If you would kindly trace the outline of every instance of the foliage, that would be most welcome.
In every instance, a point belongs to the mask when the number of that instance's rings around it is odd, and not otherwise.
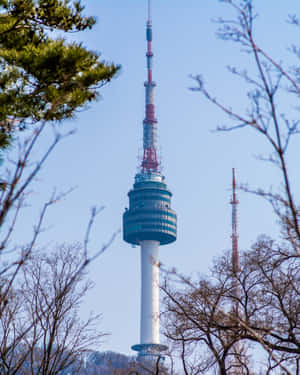
[[[52,34],[82,31],[91,28],[95,22],[94,17],[87,17],[82,14],[84,9],[80,2],[57,0],[46,1],[42,0],[2,0],[0,6],[0,150],[8,146],[14,138],[18,145],[19,155],[12,160],[7,160],[0,173],[0,226],[2,234],[0,245],[0,251],[4,251],[11,237],[20,210],[24,203],[26,194],[30,185],[36,177],[54,148],[64,137],[57,126],[57,122],[71,117],[89,101],[96,99],[98,89],[108,82],[119,71],[119,66],[99,61],[99,54],[89,51],[79,43],[69,43],[61,38],[54,39]],[[39,160],[32,164],[31,155],[39,146],[38,142],[50,121],[54,136],[53,140],[44,150]],[[54,194],[42,210],[42,219],[47,208],[57,201],[58,196]],[[37,236],[35,232],[34,240],[27,248],[32,249]],[[28,129],[22,137],[18,131]],[[36,231],[41,229],[41,221],[37,224]]]
[[[83,7],[79,1],[57,0],[0,0],[0,157],[3,156],[3,149],[10,145],[13,157],[6,157],[0,173],[0,255],[1,259],[0,274],[0,364],[1,374],[32,374],[54,375],[72,365],[81,366],[80,356],[103,336],[92,326],[98,319],[93,317],[85,322],[78,320],[78,308],[90,284],[82,284],[87,266],[109,246],[110,242],[91,254],[88,247],[90,229],[99,210],[93,207],[83,247],[61,246],[54,255],[36,253],[36,242],[41,232],[47,210],[67,193],[53,193],[43,206],[29,242],[15,247],[15,230],[21,208],[25,205],[33,183],[49,156],[60,141],[73,133],[61,134],[60,122],[74,116],[77,110],[84,108],[85,104],[97,98],[98,89],[110,81],[119,70],[119,66],[100,61],[98,53],[89,51],[80,43],[66,41],[63,37],[66,33],[82,31],[93,27],[95,18],[83,16]],[[40,139],[48,126],[53,132],[53,139],[50,130],[47,134],[48,144],[41,148]],[[37,160],[32,160],[33,154],[38,155]]]
[[[97,96],[96,89],[102,86],[112,78],[118,70],[118,66],[100,61],[98,53],[89,51],[79,43],[69,43],[61,37],[55,38],[51,37],[59,33],[75,32],[90,29],[95,23],[95,17],[87,17],[82,14],[84,8],[79,1],[47,0],[1,0],[0,5],[0,133],[1,148],[7,146],[15,131],[41,121],[59,121],[73,116],[75,111],[82,107],[86,102],[94,100]]]

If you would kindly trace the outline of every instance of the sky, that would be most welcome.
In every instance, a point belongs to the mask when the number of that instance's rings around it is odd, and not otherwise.
[[[175,243],[160,248],[160,260],[168,268],[177,268],[181,273],[194,275],[208,273],[214,259],[231,246],[231,207],[230,203],[232,167],[236,168],[238,182],[260,187],[277,186],[278,172],[255,157],[266,153],[266,143],[253,132],[245,130],[223,135],[214,131],[218,125],[230,124],[224,115],[198,93],[188,89],[196,85],[191,76],[201,74],[210,90],[227,104],[244,113],[247,107],[247,97],[244,84],[227,72],[226,65],[247,67],[250,56],[241,53],[239,47],[216,37],[217,24],[212,21],[220,16],[233,17],[228,7],[216,0],[152,0],[154,69],[153,77],[157,84],[155,96],[159,140],[163,170],[167,184],[173,194],[172,206],[178,215],[178,238]],[[103,60],[121,64],[122,68],[117,78],[101,90],[101,99],[79,114],[77,118],[62,125],[62,132],[77,128],[76,134],[63,140],[52,154],[34,187],[35,193],[29,198],[30,206],[24,210],[18,225],[18,241],[23,242],[30,234],[43,202],[50,196],[54,188],[60,191],[75,188],[63,201],[51,208],[46,219],[46,229],[39,238],[39,245],[52,245],[63,242],[70,243],[83,240],[92,206],[106,206],[93,225],[90,240],[90,251],[95,251],[108,241],[113,233],[121,229],[123,211],[128,205],[127,193],[132,187],[142,146],[142,123],[144,116],[144,82],[146,78],[146,57],[145,24],[147,16],[147,0],[85,0],[87,14],[96,15],[97,23],[93,30],[71,36],[88,48],[100,52]],[[139,342],[140,284],[140,256],[138,248],[133,248],[122,240],[120,233],[107,251],[91,265],[89,276],[96,285],[87,297],[81,313],[83,318],[91,311],[103,314],[100,329],[110,334],[98,350],[110,350],[133,355],[130,347]],[[287,45],[297,40],[296,29],[286,24],[287,14],[298,11],[299,5],[296,0],[278,1],[271,9],[270,1],[259,1],[257,36],[259,41],[272,54],[281,58],[288,56]],[[265,233],[276,236],[278,229],[272,210],[264,201],[252,195],[238,191],[239,243],[241,249],[249,248],[259,234]],[[299,165],[291,160],[290,171],[296,172]],[[298,152],[292,144],[292,152]]]

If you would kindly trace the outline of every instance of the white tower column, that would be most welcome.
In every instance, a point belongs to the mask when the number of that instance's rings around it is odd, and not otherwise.
[[[159,242],[152,240],[145,240],[140,243],[141,249],[141,320],[140,343],[143,344],[159,344],[159,273],[158,252]]]

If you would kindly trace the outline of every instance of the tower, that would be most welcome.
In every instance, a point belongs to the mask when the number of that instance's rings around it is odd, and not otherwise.
[[[232,198],[230,202],[232,206],[232,236],[231,234],[232,242],[232,267],[234,276],[232,284],[233,296],[235,300],[232,306],[232,314],[238,319],[240,313],[239,308],[240,291],[240,287],[236,277],[240,269],[239,262],[238,239],[238,233],[237,206],[239,203],[236,193],[236,181],[235,170],[233,167],[232,172]],[[240,342],[236,342],[232,348],[233,352],[229,362],[230,367],[229,374],[232,375],[240,375],[244,374],[243,369],[241,364],[244,359],[245,361],[245,351],[243,347]]]
[[[158,250],[160,245],[165,245],[175,241],[177,233],[177,215],[171,208],[171,200],[172,194],[167,187],[164,176],[162,175],[157,157],[157,121],[155,117],[154,90],[156,85],[152,78],[152,35],[151,4],[148,0],[148,19],[146,25],[147,57],[147,80],[144,84],[145,88],[145,118],[143,122],[143,158],[132,189],[128,192],[129,200],[129,208],[123,213],[123,240],[133,245],[139,245],[141,250],[141,311],[140,334],[140,344],[134,345],[132,349],[138,351],[140,356],[153,357],[167,348],[159,342],[159,273]]]
[[[234,272],[237,273],[239,269],[239,262],[238,245],[238,241],[237,220],[237,206],[239,202],[237,199],[236,192],[236,183],[235,170],[233,167],[232,172],[232,199],[230,203],[232,204],[232,263]]]

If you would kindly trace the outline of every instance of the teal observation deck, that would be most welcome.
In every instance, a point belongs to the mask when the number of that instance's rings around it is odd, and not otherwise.
[[[128,192],[129,200],[129,209],[126,209],[123,215],[123,239],[130,244],[139,245],[141,241],[150,240],[158,241],[162,245],[168,244],[174,242],[177,236],[177,215],[171,208],[171,200],[172,194],[168,189],[164,181],[164,177],[159,173],[140,173],[135,176],[135,182],[132,190]]]

